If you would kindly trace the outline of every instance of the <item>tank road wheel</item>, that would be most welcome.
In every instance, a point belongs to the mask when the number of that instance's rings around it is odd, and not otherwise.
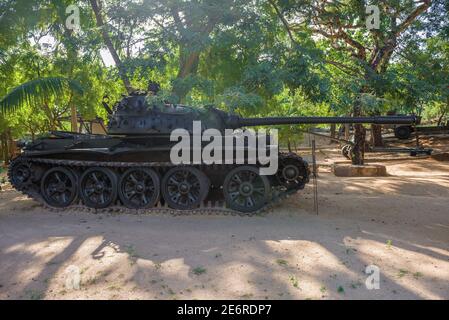
[[[76,177],[71,170],[61,167],[57,167],[49,170],[45,173],[42,179],[41,184],[41,193],[46,203],[51,206],[61,208],[69,206],[76,199],[77,195],[77,184]]]
[[[85,205],[92,208],[105,208],[114,203],[117,198],[117,178],[113,171],[107,168],[102,168],[98,167],[89,169],[82,174],[79,185],[80,195]]]
[[[20,191],[24,190],[32,181],[32,177],[31,164],[27,162],[23,161],[17,161],[12,164],[10,170],[10,181],[14,188],[15,188]]]
[[[258,168],[247,166],[241,166],[243,167],[238,167],[229,172],[225,178],[223,186],[224,197],[229,208],[242,212],[253,212],[263,207],[270,199],[270,184],[266,176],[260,176]]]
[[[128,170],[121,176],[119,184],[119,195],[120,199],[125,206],[129,208],[139,209],[140,208],[147,208],[155,206],[159,199],[160,191],[160,180],[158,175],[153,169],[145,169],[133,168]]]
[[[162,182],[162,195],[168,206],[175,209],[186,210],[197,208],[207,196],[209,189],[209,181],[206,175],[198,169],[191,167],[176,167],[169,170],[164,176]]]

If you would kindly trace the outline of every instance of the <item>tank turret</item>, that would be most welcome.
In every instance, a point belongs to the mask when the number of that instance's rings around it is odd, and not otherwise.
[[[170,134],[174,129],[181,128],[185,129],[191,133],[193,129],[193,121],[201,121],[202,126],[202,130],[213,128],[223,131],[226,129],[235,129],[244,127],[282,125],[305,124],[383,124],[405,124],[409,125],[414,124],[418,119],[414,116],[385,116],[363,117],[279,117],[253,118],[244,118],[237,115],[227,113],[211,106],[200,109],[186,106],[163,103],[157,105],[148,103],[146,93],[140,92],[123,98],[115,107],[110,117],[108,128],[109,135],[133,135]]]

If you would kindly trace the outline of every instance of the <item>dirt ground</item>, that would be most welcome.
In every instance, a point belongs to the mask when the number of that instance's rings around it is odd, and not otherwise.
[[[332,175],[327,167],[322,167],[318,183],[319,215],[315,215],[311,186],[277,206],[269,213],[256,217],[99,214],[80,212],[48,212],[34,202],[5,187],[0,193],[0,299],[272,299],[449,299],[449,162],[427,160],[386,161],[389,176],[380,178],[338,178]],[[366,278],[365,269],[369,265],[380,267],[380,289],[368,290],[365,285]],[[335,150],[327,154],[322,151],[321,162],[327,162],[330,154],[338,154]],[[79,289],[69,282],[78,277],[80,281]]]

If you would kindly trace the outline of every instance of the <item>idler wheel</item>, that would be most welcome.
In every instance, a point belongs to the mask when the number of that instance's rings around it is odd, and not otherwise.
[[[77,188],[76,177],[74,173],[70,170],[62,167],[57,167],[49,170],[45,173],[42,179],[41,184],[41,193],[44,199],[48,205],[55,207],[60,207],[60,208],[69,206],[76,199],[77,195]]]
[[[79,185],[80,195],[85,205],[92,208],[105,208],[114,203],[117,198],[117,178],[114,172],[111,169],[98,167],[89,169],[82,174]]]
[[[32,173],[31,164],[27,162],[23,161],[16,161],[18,162],[14,162],[11,166],[10,173],[10,180],[13,187],[20,191],[26,189],[26,187],[32,183],[33,176]]]
[[[154,207],[159,200],[160,192],[160,180],[158,175],[153,169],[133,168],[128,170],[121,176],[119,184],[119,195],[120,199],[125,206],[129,208],[134,208],[134,209]]]
[[[305,178],[307,175],[304,162],[302,160],[294,158],[287,158],[285,159],[281,159],[277,173],[277,178],[280,184],[289,190],[296,188],[304,183]]]
[[[201,171],[192,167],[175,167],[168,171],[163,178],[162,183],[162,195],[168,206],[175,209],[186,210],[193,209],[199,207],[202,201],[204,201],[208,194],[209,188],[209,181],[206,175]]]
[[[297,166],[290,164],[291,165],[286,165],[282,170],[282,174],[283,178],[287,181],[294,181],[298,179],[299,175],[299,170]]]
[[[229,208],[242,212],[254,212],[261,208],[270,201],[270,183],[266,176],[259,175],[259,169],[251,166],[241,166],[243,167],[238,167],[229,172],[224,181],[223,186],[224,197]]]

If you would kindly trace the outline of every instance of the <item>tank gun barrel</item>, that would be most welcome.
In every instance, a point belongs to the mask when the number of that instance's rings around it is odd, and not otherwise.
[[[244,118],[238,117],[232,120],[231,126],[235,128],[251,126],[285,125],[302,124],[377,124],[382,125],[391,124],[412,125],[417,122],[417,116],[373,116],[371,117],[278,117],[256,118]]]

